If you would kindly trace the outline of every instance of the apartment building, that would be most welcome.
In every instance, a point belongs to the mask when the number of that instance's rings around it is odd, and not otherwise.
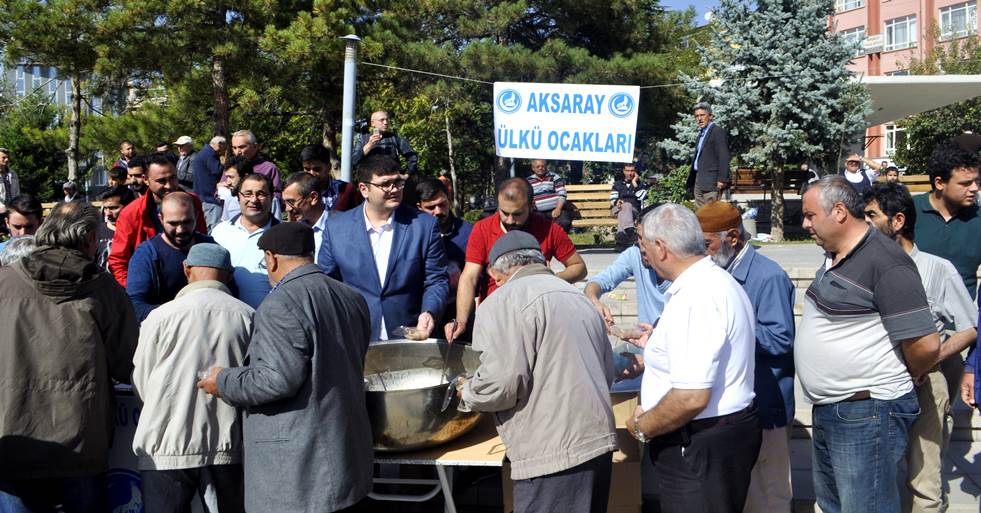
[[[860,43],[860,49],[849,67],[854,72],[868,76],[881,75],[907,75],[910,62],[927,54],[936,43],[934,38],[939,37],[940,43],[978,34],[980,28],[977,14],[978,0],[836,0],[835,13],[831,21],[832,30]],[[897,146],[905,143],[904,131],[892,122],[868,128],[866,135],[866,157],[891,160]]]

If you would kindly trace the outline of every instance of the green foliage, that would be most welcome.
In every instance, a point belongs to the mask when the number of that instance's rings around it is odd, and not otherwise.
[[[649,190],[648,197],[649,203],[683,203],[686,197],[687,192],[685,186],[690,169],[690,165],[682,165],[671,171],[665,176],[658,181],[657,185]]]
[[[60,145],[64,142],[48,136],[50,130],[57,125],[57,120],[61,114],[60,110],[49,103],[43,94],[37,93],[23,98],[18,102],[0,101],[0,105],[6,104],[0,112],[0,146],[9,149],[11,153],[11,168],[18,174],[22,192],[34,194],[43,201],[52,201],[59,190],[59,183],[65,179],[66,156]],[[0,98],[9,98],[10,94],[2,93]]]
[[[770,170],[776,180],[782,180],[783,165],[811,160],[822,162],[825,169],[833,169],[842,145],[856,140],[864,129],[864,116],[868,103],[866,90],[850,80],[852,74],[845,68],[854,54],[854,48],[839,35],[828,33],[828,17],[833,14],[834,2],[830,0],[722,0],[709,27],[712,32],[711,44],[700,48],[702,63],[709,71],[707,75],[683,77],[687,89],[697,97],[712,104],[716,122],[728,131],[731,151],[737,162]],[[698,133],[691,115],[683,111],[683,121],[672,126],[678,135],[661,145],[673,157],[680,160],[690,160]],[[772,235],[779,240],[783,231],[783,195],[775,192],[771,223]],[[722,80],[720,84],[708,79]]]
[[[25,33],[35,18],[53,20],[42,31],[53,43],[24,45],[57,49],[68,60],[46,61],[64,70],[77,69],[84,73],[91,93],[135,93],[135,101],[112,103],[113,116],[84,118],[86,127],[79,144],[84,157],[101,153],[111,163],[120,139],[131,139],[144,152],[160,141],[190,134],[200,148],[212,135],[247,128],[256,133],[265,154],[286,171],[296,168],[296,153],[305,144],[322,143],[342,153],[352,148],[339,148],[344,34],[360,35],[359,60],[480,80],[657,85],[675,83],[679,73],[696,74],[700,61],[694,45],[709,35],[694,26],[694,10],[667,13],[657,0],[440,0],[359,2],[351,0],[129,0],[122,2],[107,0],[3,0],[6,22],[0,19],[0,41],[10,41],[13,28]],[[461,198],[486,196],[506,171],[506,162],[494,155],[491,85],[361,65],[359,69],[358,116],[362,120],[379,107],[391,111],[395,127],[418,150],[420,170],[430,176],[454,168]],[[671,135],[666,126],[692,98],[680,87],[643,88],[638,136],[639,148]],[[589,164],[594,179],[606,179],[621,166]],[[66,48],[60,42],[80,33],[75,47]],[[67,130],[59,128],[49,135],[67,138]],[[454,147],[451,163],[448,133]]]
[[[909,117],[899,124],[906,129],[905,135],[910,148],[898,143],[895,158],[898,165],[907,167],[908,174],[923,174],[927,172],[927,161],[934,148],[938,145],[961,133],[961,125],[966,124],[973,127],[976,132],[981,129],[981,98],[975,98]],[[924,59],[913,61],[910,67],[911,73],[916,75],[931,74],[981,74],[981,38],[974,36],[953,41],[948,44],[936,44],[931,52]]]

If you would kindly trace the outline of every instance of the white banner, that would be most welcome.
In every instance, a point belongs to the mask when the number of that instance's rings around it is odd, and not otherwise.
[[[639,86],[517,83],[495,82],[494,87],[494,118],[496,154],[501,157],[570,160],[585,160],[599,162],[631,162],[633,158],[639,101]]]

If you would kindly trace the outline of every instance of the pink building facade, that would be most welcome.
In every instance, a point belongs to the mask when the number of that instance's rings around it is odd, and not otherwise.
[[[866,75],[906,75],[911,62],[931,52],[939,36],[940,43],[979,34],[978,0],[836,0],[836,13],[830,21],[832,30],[841,33],[850,39],[861,42],[861,46],[848,69]],[[866,133],[865,157],[890,161],[897,145],[905,144],[904,133],[892,123],[869,127]]]

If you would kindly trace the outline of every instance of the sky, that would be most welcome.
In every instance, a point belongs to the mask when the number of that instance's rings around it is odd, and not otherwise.
[[[717,0],[662,0],[662,5],[670,10],[686,10],[690,4],[696,8],[696,22],[699,26],[707,24],[704,16],[706,12],[712,10],[717,4]]]

